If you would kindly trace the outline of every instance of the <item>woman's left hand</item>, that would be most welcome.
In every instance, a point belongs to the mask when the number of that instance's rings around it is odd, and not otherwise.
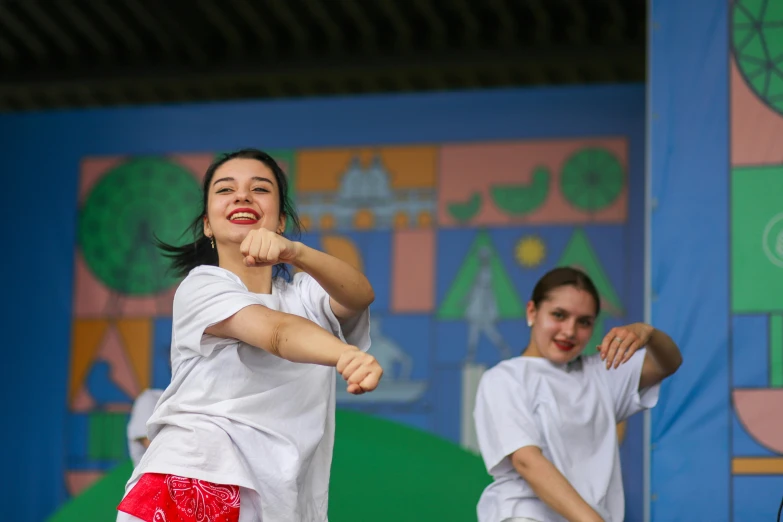
[[[629,325],[612,328],[606,335],[598,348],[602,360],[606,361],[606,365],[607,369],[616,368],[628,361],[633,355],[637,351],[648,343],[654,330],[653,326],[643,323],[634,323]]]

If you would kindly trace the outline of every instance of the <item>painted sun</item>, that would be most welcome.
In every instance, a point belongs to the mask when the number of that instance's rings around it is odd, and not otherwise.
[[[515,250],[516,261],[522,266],[530,268],[540,265],[544,259],[546,254],[546,247],[544,243],[539,237],[533,236],[527,236],[520,239],[517,244]]]

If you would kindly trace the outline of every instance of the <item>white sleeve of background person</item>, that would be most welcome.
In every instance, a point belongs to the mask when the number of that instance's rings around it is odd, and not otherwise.
[[[326,320],[332,333],[343,341],[356,347],[365,352],[370,348],[370,316],[369,307],[356,316],[345,321],[341,324],[331,308],[329,295],[312,276],[304,272],[298,272],[293,278],[292,284],[298,289],[303,299],[303,304],[309,315]]]
[[[614,405],[617,422],[621,422],[639,411],[652,408],[657,404],[660,387],[660,383],[639,391],[639,386],[646,350],[642,349],[635,353],[630,360],[616,369],[610,369],[605,372],[606,380]]]
[[[494,474],[498,465],[518,449],[528,446],[541,447],[542,438],[539,433],[523,386],[515,380],[513,375],[508,367],[495,367],[483,375],[479,385],[474,412],[474,418],[479,448],[489,474]]]
[[[180,286],[175,294],[173,306],[173,315],[174,319],[173,330],[175,338],[173,343],[182,353],[190,351],[195,355],[207,357],[219,346],[231,344],[237,341],[203,334],[206,329],[232,316],[245,307],[263,303],[258,298],[248,291],[239,278],[227,271],[210,266],[202,266],[193,270]]]
[[[129,421],[127,428],[127,436],[129,448],[129,453],[134,465],[138,464],[146,448],[139,439],[147,437],[147,428],[146,424],[153,412],[157,403],[164,390],[152,389],[146,389],[136,399],[133,404]]]

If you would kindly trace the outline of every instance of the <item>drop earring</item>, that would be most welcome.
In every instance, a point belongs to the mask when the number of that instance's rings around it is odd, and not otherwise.
[[[214,236],[211,236],[210,238],[211,246],[213,250],[215,249],[215,245]]]

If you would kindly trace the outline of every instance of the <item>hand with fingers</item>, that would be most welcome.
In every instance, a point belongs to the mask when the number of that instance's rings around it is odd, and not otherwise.
[[[240,251],[245,257],[244,261],[246,266],[253,267],[273,266],[279,263],[291,263],[296,257],[298,243],[291,241],[280,234],[267,229],[262,228],[251,230],[242,242],[240,246]]]
[[[383,373],[383,369],[373,356],[356,348],[344,352],[339,358],[336,368],[348,384],[347,392],[357,395],[374,390],[378,385]]]
[[[634,323],[629,325],[612,328],[606,335],[598,347],[601,357],[606,363],[607,369],[616,368],[628,361],[633,355],[637,351],[646,345],[649,341],[654,329],[652,326],[644,323]]]

